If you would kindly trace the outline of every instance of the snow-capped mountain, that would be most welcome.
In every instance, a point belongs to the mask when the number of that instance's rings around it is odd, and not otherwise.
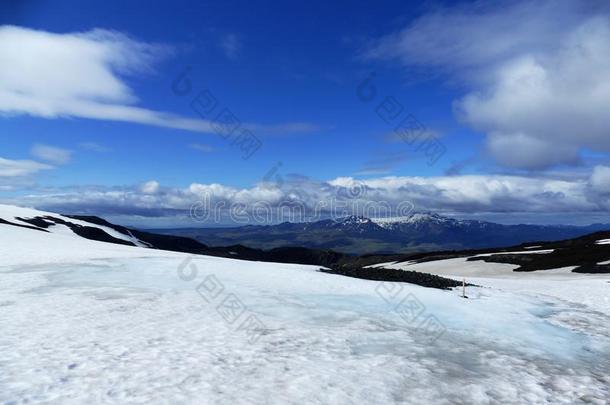
[[[381,230],[379,226],[372,219],[361,216],[349,216],[333,220],[332,219],[308,223],[305,229],[312,231],[321,229],[340,230],[347,233],[364,234]]]
[[[203,243],[217,246],[240,244],[254,248],[265,248],[293,246],[321,249],[330,249],[345,253],[357,254],[385,252],[390,253],[408,253],[412,251],[503,247],[536,241],[550,241],[566,239],[582,236],[595,231],[610,229],[610,225],[598,225],[586,227],[525,225],[505,225],[475,220],[461,220],[429,212],[421,212],[398,218],[370,218],[355,216],[304,223],[284,223],[276,225],[201,229],[202,228],[159,230],[155,232],[186,236],[196,239]]]
[[[444,216],[431,212],[423,212],[421,213],[414,213],[408,216],[402,217],[374,218],[371,220],[375,223],[387,229],[395,229],[401,226],[425,227],[432,224],[436,225],[451,226],[460,226],[477,223],[478,224],[484,224],[486,222],[470,220],[460,220]]]

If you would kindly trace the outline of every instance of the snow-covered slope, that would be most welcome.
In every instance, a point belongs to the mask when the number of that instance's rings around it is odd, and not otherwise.
[[[489,263],[481,261],[468,261],[468,258],[454,258],[445,260],[431,261],[422,263],[408,262],[379,264],[370,267],[377,267],[426,273],[447,277],[459,280],[465,279],[470,283],[521,293],[531,294],[541,297],[547,296],[557,300],[568,301],[576,307],[583,306],[589,311],[610,314],[610,274],[581,274],[572,273],[573,267],[568,267],[551,270],[545,270],[530,272],[514,272],[518,265],[501,263]],[[536,254],[549,254],[551,250],[542,250],[529,252]],[[515,252],[519,254],[524,252]]]
[[[81,227],[94,228],[99,230],[111,237],[135,246],[146,247],[150,245],[139,240],[127,231],[124,233],[107,226],[97,225],[92,223],[53,213],[32,209],[0,204],[0,219],[12,224],[23,227],[38,228],[39,230],[57,234],[70,234],[75,233],[73,229]]]
[[[141,403],[164,404],[289,404],[552,403],[608,403],[610,381],[608,315],[572,302],[495,285],[468,289],[469,299],[460,298],[460,291],[444,291],[397,283],[382,283],[319,273],[316,267],[243,261],[205,256],[196,256],[85,240],[70,232],[47,232],[0,223],[0,403],[21,404],[130,404]],[[487,262],[464,263],[459,266],[486,266]]]
[[[414,226],[426,224],[431,224],[451,226],[470,223],[471,221],[463,221],[447,217],[435,213],[425,212],[423,213],[415,213],[402,217],[387,217],[373,218],[372,221],[385,228],[394,228],[400,225],[414,225]],[[475,222],[479,223],[479,221],[472,221]]]

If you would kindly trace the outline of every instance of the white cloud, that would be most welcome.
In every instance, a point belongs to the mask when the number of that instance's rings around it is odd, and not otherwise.
[[[468,93],[454,103],[456,114],[464,122],[487,135],[487,151],[502,165],[515,168],[540,169],[562,164],[578,164],[582,149],[610,152],[610,116],[607,112],[610,97],[610,3],[595,0],[590,2],[537,0],[512,2],[478,3],[442,9],[423,15],[402,31],[375,41],[365,55],[370,58],[398,60],[406,66],[436,68],[447,74]]]
[[[152,180],[154,181],[149,181],[141,185],[140,190],[143,194],[156,194],[160,189],[160,183],[156,181]]]
[[[596,166],[594,169],[590,179],[591,186],[594,191],[603,194],[610,194],[610,167],[604,166]]]
[[[399,60],[406,66],[434,67],[448,70],[452,67],[467,68],[476,68],[509,59],[526,51],[545,49],[553,42],[562,31],[561,27],[568,25],[574,12],[574,1],[499,1],[491,3],[473,2],[449,8],[438,8],[419,17],[402,30],[373,41],[365,52],[365,56],[369,58],[392,60]]]
[[[53,166],[29,160],[13,160],[2,158],[0,158],[0,177],[5,178],[23,177],[32,175],[44,170],[48,170],[53,169]]]
[[[152,71],[153,63],[170,53],[169,47],[137,41],[119,32],[97,29],[88,32],[59,34],[13,26],[0,26],[0,113],[6,116],[17,115],[28,115],[50,119],[70,117],[127,122],[205,133],[216,133],[210,121],[185,117],[170,113],[152,110],[137,106],[138,98],[125,80],[127,76]],[[262,131],[267,126],[259,126]]]
[[[66,164],[71,160],[72,151],[60,148],[42,144],[37,144],[32,147],[31,154],[39,159],[55,164],[60,165]]]
[[[155,181],[132,187],[92,187],[68,190],[47,191],[10,201],[49,209],[53,208],[68,212],[86,212],[100,215],[111,214],[154,217],[173,216],[187,216],[192,205],[206,199],[214,206],[226,209],[236,204],[244,205],[251,214],[258,207],[266,207],[278,210],[287,205],[303,207],[306,212],[314,211],[316,207],[323,212],[333,207],[340,209],[346,215],[351,213],[367,215],[369,207],[387,206],[391,210],[388,214],[400,212],[401,207],[412,203],[416,210],[466,214],[533,213],[544,215],[549,212],[560,213],[588,213],[610,212],[610,203],[607,198],[610,187],[610,167],[597,167],[590,177],[563,179],[558,178],[491,175],[467,175],[428,177],[384,177],[365,180],[343,177],[321,182],[303,178],[286,178],[280,185],[259,184],[249,188],[238,188],[220,184],[203,184],[195,183],[185,188],[162,187]]]
[[[57,34],[12,26],[1,26],[0,31],[0,78],[2,99],[0,106],[5,112],[24,113],[48,117],[71,115],[80,116],[74,109],[74,102],[86,102],[94,106],[118,106],[136,101],[136,97],[119,76],[119,73],[132,73],[149,69],[151,63],[161,53],[160,48],[135,41],[119,33],[99,29],[83,33]]]
[[[554,143],[520,132],[508,134],[499,132],[489,132],[486,143],[487,149],[499,164],[508,167],[535,169],[541,169],[564,163],[575,164],[580,161],[580,156],[577,149],[571,145],[567,145],[560,143]]]

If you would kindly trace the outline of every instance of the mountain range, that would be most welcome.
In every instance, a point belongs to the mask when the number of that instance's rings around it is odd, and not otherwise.
[[[330,250],[350,254],[397,253],[409,253],[426,251],[473,249],[502,247],[537,241],[554,241],[578,237],[594,232],[610,229],[610,224],[595,224],[587,226],[543,225],[508,225],[476,220],[460,220],[425,211],[398,218],[373,219],[360,216],[350,216],[334,220],[330,219],[304,223],[285,222],[277,225],[250,225],[227,228],[202,228],[156,229],[155,233],[188,237],[210,246],[218,246],[241,245],[257,249],[269,249],[283,247],[303,247],[313,249]]]
[[[238,245],[211,247],[188,237],[151,233],[112,224],[101,218],[92,216],[63,215],[23,208],[0,205],[0,232],[15,228],[28,229],[33,238],[41,233],[77,236],[84,239],[146,249],[161,250],[259,262],[305,264],[323,266],[327,272],[365,279],[400,281],[441,288],[447,288],[457,285],[453,282],[410,272],[385,271],[382,264],[412,264],[443,261],[460,258],[470,261],[511,264],[516,266],[515,271],[523,272],[554,269],[569,268],[578,273],[610,273],[610,232],[598,232],[576,238],[559,241],[524,243],[517,246],[489,249],[454,250],[405,254],[383,254],[353,255],[327,250],[285,246],[268,249],[259,249]],[[349,217],[342,220],[310,224],[323,229],[346,229],[352,232],[378,231],[378,228],[393,230],[397,227],[396,221],[386,221],[378,223],[362,217]],[[419,214],[402,220],[402,225],[409,224],[420,226],[430,223],[431,219]],[[439,221],[444,222],[443,217],[435,216]]]

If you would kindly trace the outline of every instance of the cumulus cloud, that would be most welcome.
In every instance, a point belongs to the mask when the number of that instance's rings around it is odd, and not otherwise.
[[[31,154],[36,157],[44,161],[59,165],[67,164],[71,159],[72,152],[69,150],[52,146],[41,144],[37,144],[32,147]]]
[[[604,166],[596,166],[594,169],[590,179],[590,185],[594,191],[603,194],[610,194],[610,167]]]
[[[152,72],[155,62],[171,53],[170,47],[138,41],[120,32],[99,29],[83,32],[61,34],[12,26],[0,26],[0,115],[27,115],[49,119],[71,117],[134,123],[205,133],[215,133],[214,127],[210,121],[185,117],[170,113],[148,109],[138,106],[138,98],[125,79],[137,73]]]
[[[512,133],[508,134],[495,131],[488,133],[486,145],[488,150],[498,163],[504,166],[509,167],[532,169],[543,169],[554,165],[565,164],[578,164],[581,160],[580,155],[577,147],[560,143],[553,143],[549,141],[520,132]]]
[[[458,118],[475,129],[487,134],[487,151],[502,165],[513,168],[542,169],[561,164],[579,164],[582,149],[610,152],[610,117],[606,108],[610,101],[610,5],[606,1],[537,0],[530,1],[482,3],[476,2],[450,8],[441,8],[420,17],[403,30],[374,41],[364,54],[369,58],[397,60],[406,66],[435,68],[446,74],[468,91],[453,104]]]
[[[154,194],[158,192],[160,188],[160,183],[156,181],[152,180],[154,181],[149,181],[145,183],[140,186],[140,191],[144,194]]]
[[[549,212],[571,213],[610,213],[610,203],[607,198],[610,191],[610,167],[600,166],[594,170],[590,177],[560,178],[493,175],[466,175],[427,177],[385,177],[363,180],[350,177],[341,177],[326,181],[317,181],[301,177],[286,178],[281,184],[261,183],[249,188],[239,188],[221,184],[192,184],[186,188],[164,187],[155,181],[131,187],[97,187],[51,190],[3,202],[16,203],[65,212],[107,215],[137,216],[151,218],[188,218],[194,206],[200,208],[203,201],[215,210],[211,214],[220,216],[206,219],[230,224],[232,220],[226,213],[237,208],[251,219],[263,210],[272,214],[262,222],[301,221],[355,214],[371,216],[399,216],[412,210],[479,215],[504,213],[507,217],[515,213],[527,213],[543,215]],[[292,209],[301,216],[288,216],[287,208]]]

